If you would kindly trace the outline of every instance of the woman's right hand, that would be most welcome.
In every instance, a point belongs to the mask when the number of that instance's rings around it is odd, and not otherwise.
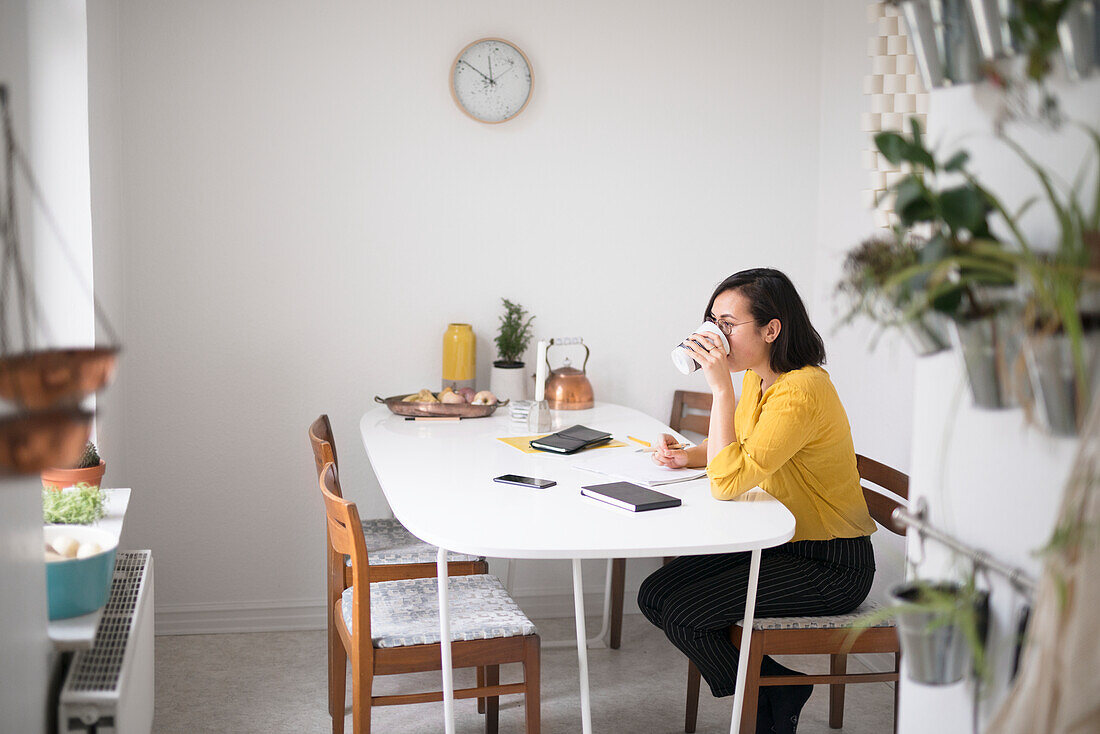
[[[689,459],[687,451],[683,449],[673,449],[669,447],[679,444],[678,439],[668,434],[662,434],[653,453],[653,461],[658,464],[670,468],[682,468],[687,466]]]

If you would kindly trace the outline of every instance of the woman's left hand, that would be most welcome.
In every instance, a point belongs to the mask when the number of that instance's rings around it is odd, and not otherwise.
[[[694,359],[699,363],[710,388],[714,394],[724,391],[732,391],[732,380],[728,365],[726,353],[716,334],[696,332],[682,343],[692,352]]]

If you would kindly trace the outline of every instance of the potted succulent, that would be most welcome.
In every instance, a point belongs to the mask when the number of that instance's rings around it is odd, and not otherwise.
[[[526,399],[527,391],[527,381],[522,357],[529,345],[532,337],[531,325],[534,318],[522,306],[502,297],[504,312],[500,317],[500,323],[498,333],[494,340],[499,358],[493,362],[490,387],[491,392],[501,401],[508,400],[517,401]]]
[[[44,489],[56,491],[70,486],[81,485],[96,488],[100,486],[106,467],[105,461],[101,459],[94,444],[89,441],[75,466],[71,468],[51,468],[41,471],[41,478]]]
[[[998,408],[1017,404],[1021,391],[1011,369],[1019,353],[1021,337],[1018,322],[1022,304],[1017,287],[1018,255],[1005,249],[990,230],[988,216],[996,208],[990,196],[967,171],[968,154],[961,150],[942,163],[924,144],[919,121],[911,121],[911,135],[887,131],[874,136],[877,149],[887,160],[910,171],[890,189],[899,223],[894,228],[898,254],[870,286],[903,309],[895,324],[921,324],[921,331],[934,330],[936,315],[948,320],[963,357],[974,401],[979,407]],[[962,180],[955,186],[942,184],[943,178]]]

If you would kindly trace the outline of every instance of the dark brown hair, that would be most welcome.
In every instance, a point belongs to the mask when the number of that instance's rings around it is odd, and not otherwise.
[[[773,319],[778,319],[782,325],[779,335],[771,345],[770,368],[777,373],[789,372],[807,366],[820,366],[826,362],[823,340],[811,323],[802,300],[790,279],[780,271],[768,268],[758,268],[741,271],[730,276],[719,284],[710,298],[704,314],[704,320],[713,320],[712,310],[716,297],[728,291],[737,291],[749,301],[751,314],[757,326],[763,328]]]

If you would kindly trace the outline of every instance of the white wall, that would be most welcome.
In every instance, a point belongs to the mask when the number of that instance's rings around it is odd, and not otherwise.
[[[964,541],[1038,577],[1041,561],[1034,553],[1048,541],[1070,470],[1077,440],[1052,438],[1026,423],[1021,410],[985,411],[972,408],[957,354],[949,353],[920,361],[914,388],[916,410],[913,421],[913,496],[927,499],[931,521]],[[1021,162],[991,135],[992,96],[986,87],[970,86],[932,92],[928,134],[946,152],[961,144],[971,151],[974,171],[1014,211],[1028,197],[1041,194],[1038,184]],[[899,732],[970,732],[970,690],[964,683],[937,689],[905,681],[902,685]],[[1021,601],[1000,578],[992,578],[991,651],[995,676],[980,710],[984,722],[1004,696],[1015,635],[1015,617]],[[1068,127],[1055,135],[1029,124],[1014,124],[1006,132],[1066,181],[1072,181],[1084,159],[1094,150],[1083,134]],[[1079,85],[1055,85],[1069,118],[1100,128],[1100,76]],[[968,568],[968,563],[956,563],[933,544],[927,544],[927,560],[921,566],[921,576],[931,577]],[[1024,221],[1025,231],[1038,242],[1054,230],[1041,202]]]
[[[368,517],[388,510],[360,446],[356,423],[373,398],[438,383],[441,335],[448,321],[471,321],[479,338],[479,378],[485,383],[501,295],[521,302],[535,314],[538,337],[581,334],[594,352],[589,366],[598,399],[628,403],[664,419],[674,388],[704,388],[701,379],[679,378],[667,364],[667,349],[697,322],[713,284],[741,267],[772,265],[788,271],[808,296],[813,291],[818,219],[821,8],[797,2],[497,2],[461,3],[119,2],[117,20],[118,116],[93,114],[93,154],[117,148],[119,189],[101,203],[121,208],[117,243],[97,242],[97,256],[115,258],[128,348],[116,386],[102,397],[109,482],[135,488],[129,519],[130,545],[152,548],[158,560],[161,629],[193,629],[196,618],[246,626],[319,624],[323,534],[304,429],[323,410],[333,417],[347,491]],[[463,44],[487,34],[510,38],[531,57],[535,78],[534,100],[517,120],[500,126],[477,125],[457,111],[447,90],[448,67]],[[515,590],[528,607],[569,613],[567,564],[522,567]],[[631,563],[631,586],[651,564]],[[594,591],[602,584],[595,567],[587,575]],[[92,42],[111,43],[108,30]],[[93,60],[111,53],[92,47]]]
[[[873,147],[871,135],[860,130],[860,113],[870,109],[868,99],[862,92],[862,80],[870,71],[871,59],[866,55],[867,41],[876,28],[867,22],[867,0],[846,0],[831,3],[822,20],[820,148],[817,250],[815,258],[813,317],[826,342],[828,359],[827,368],[848,413],[857,452],[906,472],[910,469],[910,420],[913,409],[912,381],[915,358],[911,349],[894,334],[880,335],[871,324],[861,320],[841,327],[846,302],[836,299],[835,288],[841,278],[844,254],[874,231],[871,212],[867,210],[859,194],[868,184],[868,173],[862,166],[860,151]],[[871,596],[881,601],[884,591],[902,579],[904,540],[883,529],[873,535],[877,570]]]

